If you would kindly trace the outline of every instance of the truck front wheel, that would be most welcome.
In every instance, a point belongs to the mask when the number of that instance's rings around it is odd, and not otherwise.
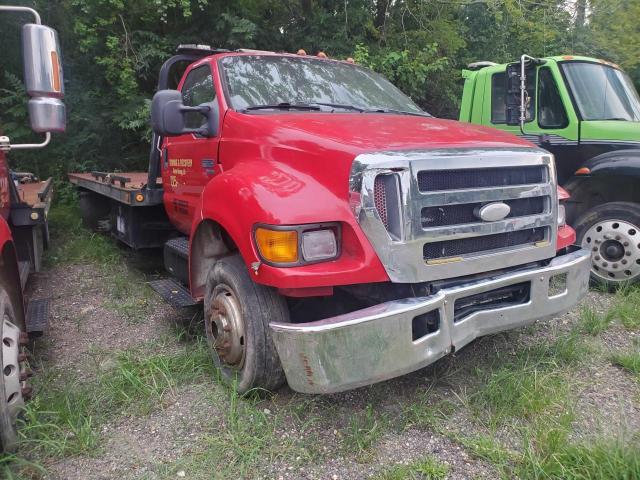
[[[21,331],[16,320],[15,309],[4,285],[0,284],[0,337],[1,341],[0,370],[2,377],[0,384],[0,451],[14,451],[17,443],[17,431],[16,427],[18,415],[25,404],[22,392],[23,384],[20,377],[21,373],[21,364],[19,356],[21,347]]]
[[[576,230],[578,243],[592,252],[592,261],[591,278],[593,283],[603,285],[612,291],[620,285],[640,280],[640,205],[629,202],[610,202],[595,207],[583,214],[576,222],[574,226]]]
[[[254,388],[273,390],[284,384],[285,378],[271,334],[269,326],[269,321],[288,322],[289,312],[284,298],[279,295],[275,289],[259,285],[252,280],[242,259],[238,254],[220,259],[213,266],[208,274],[204,308],[204,315],[206,336],[214,362],[219,369],[224,380],[240,393],[245,393]]]

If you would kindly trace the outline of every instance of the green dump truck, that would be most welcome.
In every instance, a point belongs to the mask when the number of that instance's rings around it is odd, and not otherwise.
[[[569,191],[572,199],[567,204],[567,220],[576,230],[579,244],[592,250],[592,279],[613,288],[624,282],[640,281],[640,98],[629,76],[615,64],[593,58],[574,56],[539,58],[523,55],[518,63],[502,64],[479,62],[462,71],[465,83],[459,120],[505,130],[524,137],[555,154],[559,184]]]

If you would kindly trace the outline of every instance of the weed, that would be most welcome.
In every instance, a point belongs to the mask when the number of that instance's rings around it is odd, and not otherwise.
[[[123,317],[130,323],[140,323],[144,321],[150,313],[151,303],[151,292],[149,288],[142,277],[132,272],[127,267],[122,267],[113,272],[110,278],[112,285],[109,293],[109,297],[104,304],[105,307],[116,312]]]
[[[593,336],[597,335],[606,330],[613,321],[614,315],[612,311],[608,311],[604,313],[599,313],[592,309],[591,307],[583,306],[581,310],[580,327],[582,331]]]
[[[640,288],[634,287],[630,287],[626,289],[620,290],[616,293],[614,305],[612,309],[612,315],[619,319],[623,326],[630,330],[636,330],[640,329]]]
[[[449,467],[442,463],[431,457],[426,458],[407,465],[397,465],[382,472],[375,477],[378,480],[442,480],[446,478],[449,471]]]
[[[46,260],[49,265],[92,262],[105,266],[118,264],[121,254],[116,244],[106,236],[90,232],[82,226],[79,208],[75,206],[58,204],[52,208],[49,214],[49,221],[52,234],[52,243],[47,255]]]
[[[630,372],[635,375],[638,380],[640,380],[640,351],[631,351],[623,353],[618,353],[612,356],[612,362],[616,365]]]
[[[607,442],[602,440],[589,444],[574,444],[563,442],[550,449],[540,442],[538,450],[533,446],[528,450],[521,464],[517,467],[515,477],[525,479],[601,480],[618,479],[635,479],[640,478],[640,448],[634,444],[627,444],[615,440]]]
[[[182,350],[176,353],[169,353],[149,354],[150,347],[122,353],[117,357],[115,367],[98,378],[99,385],[114,406],[120,406],[130,408],[136,408],[145,413],[153,409],[158,402],[162,402],[168,396],[173,396],[178,385],[197,380],[211,377],[214,372],[208,349],[202,341],[186,350]]]
[[[350,417],[348,426],[343,432],[343,446],[348,451],[362,454],[372,447],[375,442],[381,437],[384,432],[384,427],[386,424],[385,416],[377,415],[372,405],[368,405],[364,410]]]

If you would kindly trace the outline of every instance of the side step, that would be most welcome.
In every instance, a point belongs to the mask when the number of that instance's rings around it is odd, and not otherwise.
[[[27,332],[31,338],[42,336],[48,328],[50,309],[50,298],[46,298],[44,299],[39,299],[31,300],[27,306],[26,321]]]
[[[173,278],[166,278],[149,282],[150,287],[154,290],[168,303],[177,308],[191,307],[197,305],[197,302],[193,300],[189,291],[181,284]]]
[[[24,290],[29,276],[31,272],[31,265],[29,261],[19,261],[18,266],[20,281],[22,289]]]

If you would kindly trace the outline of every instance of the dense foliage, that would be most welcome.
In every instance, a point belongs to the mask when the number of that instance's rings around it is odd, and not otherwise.
[[[478,60],[511,61],[523,53],[542,56],[568,53],[594,55],[617,61],[640,82],[640,56],[636,53],[640,38],[640,0],[233,0],[28,0],[7,2],[33,6],[42,13],[44,22],[58,29],[63,44],[69,124],[67,134],[56,137],[51,147],[42,151],[14,152],[13,157],[19,168],[34,170],[43,176],[53,173],[59,176],[70,169],[145,169],[149,135],[148,125],[149,99],[153,94],[158,68],[179,43],[204,43],[229,48],[252,48],[292,52],[303,47],[309,54],[322,50],[335,58],[355,57],[357,61],[383,73],[429,112],[439,116],[456,118],[462,86],[460,71],[469,62]],[[21,74],[17,16],[1,15],[0,20],[0,43],[5,48],[0,69],[0,125],[16,142],[34,139],[28,128]]]

